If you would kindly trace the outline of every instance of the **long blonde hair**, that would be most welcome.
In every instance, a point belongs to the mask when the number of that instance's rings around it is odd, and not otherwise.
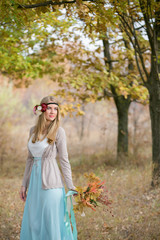
[[[47,130],[47,135],[46,133],[42,140],[46,137],[48,138],[48,143],[51,144],[55,141],[56,133],[60,124],[60,109],[58,105],[57,106],[57,114],[56,118],[52,121]],[[43,111],[39,116],[36,124],[33,131],[34,135],[33,136],[32,142],[35,143],[37,141],[41,140],[40,137],[40,136],[43,132],[46,126],[46,119]],[[47,103],[45,104],[52,102],[57,103],[59,102],[55,99],[56,98],[52,96],[48,96],[46,97],[45,97],[41,100],[40,105],[43,103]]]

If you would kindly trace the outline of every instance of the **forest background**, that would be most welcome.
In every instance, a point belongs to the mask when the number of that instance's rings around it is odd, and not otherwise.
[[[84,173],[93,172],[106,182],[110,197],[113,201],[112,210],[114,217],[102,206],[95,212],[86,209],[86,216],[82,217],[76,212],[78,239],[151,239],[160,240],[159,220],[160,208],[159,171],[160,159],[156,157],[160,153],[157,149],[160,132],[159,128],[160,120],[158,113],[160,108],[158,95],[159,87],[159,80],[155,74],[152,80],[153,64],[159,73],[159,52],[152,57],[154,47],[145,32],[147,28],[143,11],[143,3],[141,8],[141,1],[136,2],[123,1],[122,5],[115,1],[71,1],[62,5],[62,1],[6,1],[1,3],[1,24],[0,33],[2,41],[0,52],[1,73],[0,80],[0,99],[1,117],[0,121],[1,147],[0,151],[1,183],[1,224],[0,235],[1,239],[19,239],[20,227],[24,205],[21,201],[18,194],[23,175],[27,151],[26,146],[30,127],[34,125],[36,118],[33,114],[32,110],[42,97],[51,94],[55,94],[61,103],[62,125],[66,131],[68,151],[73,173],[73,179],[76,186],[85,185]],[[158,26],[154,30],[156,23],[160,20],[156,17],[159,10],[159,5],[155,5],[151,2],[147,3],[152,9],[146,9],[151,27],[157,41],[156,50],[159,43],[159,38],[156,34]],[[149,86],[154,86],[154,106],[152,100],[152,91]],[[123,28],[130,29],[130,36]],[[124,25],[126,16],[129,25]],[[156,141],[153,145],[153,131]],[[155,133],[155,121],[156,125],[156,136]]]

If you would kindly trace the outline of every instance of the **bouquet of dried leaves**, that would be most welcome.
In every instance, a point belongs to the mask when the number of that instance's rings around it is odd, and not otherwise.
[[[105,182],[100,180],[101,179],[94,174],[95,173],[91,173],[89,174],[84,174],[88,181],[86,186],[84,187],[76,187],[76,191],[79,193],[75,196],[75,200],[76,204],[74,206],[74,210],[80,212],[81,212],[82,216],[84,214],[84,210],[87,206],[88,207],[95,211],[95,209],[98,205],[99,207],[98,202],[104,204],[102,205],[110,206],[112,202],[113,201],[109,200],[108,193],[108,191],[105,186]]]

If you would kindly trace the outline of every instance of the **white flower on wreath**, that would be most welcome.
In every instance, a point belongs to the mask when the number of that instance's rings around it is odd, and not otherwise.
[[[42,106],[38,106],[37,109],[39,111],[43,110],[42,109]]]

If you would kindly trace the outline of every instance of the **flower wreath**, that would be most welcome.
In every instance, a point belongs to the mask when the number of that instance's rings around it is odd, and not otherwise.
[[[37,115],[36,111],[46,112],[45,111],[47,110],[47,106],[50,104],[55,104],[59,106],[59,104],[54,102],[50,102],[52,103],[43,103],[40,105],[38,105],[34,106],[33,111],[35,115]]]

